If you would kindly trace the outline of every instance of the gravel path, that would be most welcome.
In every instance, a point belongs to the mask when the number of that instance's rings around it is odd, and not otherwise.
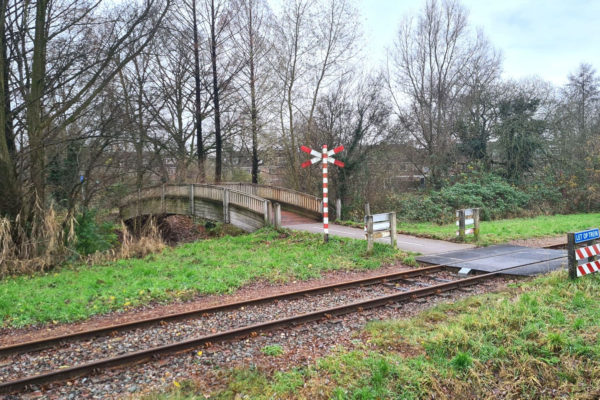
[[[156,361],[124,369],[104,372],[96,376],[81,378],[47,388],[42,392],[37,388],[13,398],[60,398],[71,399],[90,398],[99,399],[132,397],[148,391],[169,387],[176,381],[191,379],[209,391],[222,384],[220,370],[237,366],[262,368],[276,370],[305,365],[326,354],[339,345],[351,348],[353,344],[352,339],[368,320],[410,317],[434,304],[496,289],[506,282],[507,278],[498,278],[473,287],[457,290],[403,304],[396,304],[325,321],[310,323],[291,329],[280,329],[251,338],[218,344],[205,348],[164,357]],[[258,320],[262,318],[272,319],[291,309],[296,310],[305,309],[311,311],[323,304],[330,306],[336,301],[345,302],[393,292],[408,287],[400,282],[397,288],[393,285],[378,285],[367,288],[346,290],[323,295],[289,301],[281,301],[275,305],[265,305],[248,308],[241,313],[246,315],[251,314]],[[199,329],[211,330],[217,324],[235,324],[241,311],[220,313],[194,321],[170,324],[167,330],[181,340],[195,328],[194,335],[199,335]],[[144,329],[128,334],[132,342],[150,343],[161,329]],[[270,357],[263,354],[260,349],[269,344],[277,344],[283,347],[285,354],[279,357]],[[46,352],[40,352],[30,358],[17,361],[36,366],[35,359]],[[113,347],[119,351],[121,345],[125,347],[124,351],[132,351],[118,339]],[[89,351],[88,345],[102,350],[102,346],[87,342],[82,346]],[[65,355],[75,354],[71,345],[66,347]],[[436,278],[447,279],[453,276],[436,274]],[[112,338],[104,338],[104,344],[111,343]],[[256,321],[249,317],[242,324]],[[439,281],[429,281],[433,284]]]
[[[377,284],[359,288],[350,288],[288,300],[280,300],[275,302],[226,311],[206,314],[196,318],[160,324],[105,336],[68,343],[59,348],[55,347],[48,349],[0,358],[0,382],[8,381],[57,369],[70,367],[98,359],[110,357],[206,335],[267,321],[310,312],[383,296],[416,288],[440,283],[440,281],[458,279],[448,271],[432,274],[393,283]]]

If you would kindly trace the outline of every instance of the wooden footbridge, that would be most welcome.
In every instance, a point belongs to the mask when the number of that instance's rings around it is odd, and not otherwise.
[[[168,184],[150,187],[142,189],[125,197],[120,206],[120,217],[126,221],[152,215],[189,215],[204,219],[232,224],[246,231],[253,231],[269,224],[278,225],[281,220],[280,213],[281,209],[312,218],[316,220],[322,218],[322,200],[314,196],[289,189],[273,186],[244,183],[223,183],[219,185],[195,184]]]

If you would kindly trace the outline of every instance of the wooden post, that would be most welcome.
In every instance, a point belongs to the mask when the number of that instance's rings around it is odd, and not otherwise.
[[[269,215],[270,211],[270,202],[269,200],[265,200],[264,205],[264,219],[265,225],[269,225],[270,223],[270,219]]]
[[[229,189],[224,189],[223,192],[223,213],[224,223],[228,224],[229,222],[230,224],[229,211]]]
[[[475,241],[479,241],[480,227],[480,208],[474,208],[473,211],[474,229],[474,233]]]
[[[570,279],[577,279],[577,270],[578,262],[575,255],[575,240],[574,233],[568,233],[567,236],[568,266],[568,273]]]
[[[466,210],[462,209],[457,211],[458,215],[459,229],[459,240],[464,242],[465,238],[465,211]]]
[[[342,199],[338,198],[336,200],[336,221],[342,220],[341,219],[341,200]]]
[[[195,214],[195,189],[194,184],[190,184],[190,215],[193,217]]]
[[[390,232],[391,244],[394,249],[397,247],[397,235],[396,216],[396,212],[391,212],[390,215]]]
[[[276,229],[280,229],[281,227],[281,207],[280,203],[274,203],[274,224]]]
[[[369,202],[365,203],[365,216],[371,215],[370,206]]]
[[[367,215],[366,219],[367,223],[367,252],[369,255],[372,254],[373,248],[373,240],[374,242],[373,233],[373,216],[371,215]]]

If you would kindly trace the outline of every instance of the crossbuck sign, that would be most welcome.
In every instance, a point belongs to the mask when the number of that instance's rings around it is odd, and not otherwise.
[[[342,168],[344,167],[344,163],[333,158],[332,156],[344,150],[344,146],[340,146],[328,151],[327,145],[323,145],[321,153],[305,146],[301,146],[300,150],[313,156],[312,160],[305,161],[300,167],[305,168],[315,163],[322,162],[323,178],[323,219],[324,241],[328,243],[328,175],[327,164],[330,163]]]

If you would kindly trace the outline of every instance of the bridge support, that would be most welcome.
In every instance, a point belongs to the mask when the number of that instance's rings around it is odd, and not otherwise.
[[[274,226],[276,229],[280,229],[281,227],[281,205],[278,203],[274,203]]]
[[[195,215],[195,201],[194,203],[195,195],[195,189],[194,184],[191,184],[190,187],[190,215],[191,215],[193,219]]]
[[[230,204],[229,198],[230,200],[230,194],[229,189],[224,189],[223,194],[223,215],[224,223],[229,224],[230,222],[230,215],[229,208]]]

